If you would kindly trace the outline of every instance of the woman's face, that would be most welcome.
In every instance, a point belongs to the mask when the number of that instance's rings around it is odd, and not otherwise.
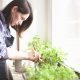
[[[11,11],[11,16],[10,25],[13,26],[21,25],[23,21],[25,21],[29,16],[29,14],[23,14],[19,12],[18,11],[18,7],[16,6],[14,6]]]

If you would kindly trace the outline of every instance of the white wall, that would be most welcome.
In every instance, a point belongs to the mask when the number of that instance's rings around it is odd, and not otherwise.
[[[0,11],[2,8],[2,0],[0,2]]]
[[[33,1],[35,2],[35,8],[32,10],[36,11],[36,13],[37,15],[33,17],[36,17],[36,23],[37,29],[37,33],[41,38],[46,39],[47,37],[47,33],[48,21],[47,23],[48,18],[47,5],[47,0],[37,0]]]
[[[53,35],[52,37],[53,41],[53,45],[55,44],[56,46],[61,48],[70,55],[68,55],[68,60],[66,61],[66,65],[67,64],[79,71],[80,71],[80,0],[53,0],[53,4],[52,2],[53,6],[52,13],[53,13],[52,18]]]

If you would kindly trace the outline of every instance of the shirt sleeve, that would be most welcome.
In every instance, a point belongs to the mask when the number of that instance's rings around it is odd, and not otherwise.
[[[5,39],[4,28],[3,29],[4,26],[0,20],[0,57],[4,59],[7,59],[8,57],[7,52],[7,48],[5,43]]]

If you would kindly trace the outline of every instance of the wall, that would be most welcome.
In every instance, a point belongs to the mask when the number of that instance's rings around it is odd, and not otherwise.
[[[2,8],[2,0],[0,2],[0,11]]]
[[[52,39],[53,43],[53,47],[54,45],[61,48],[66,52],[68,56],[67,57],[67,61],[66,59],[65,63],[70,66],[79,71],[80,71],[80,61],[79,63],[80,59],[80,0],[53,0],[52,5],[53,3],[52,15],[53,13],[52,18],[52,27],[53,35],[52,37],[53,41]]]
[[[47,38],[47,34],[48,20],[48,13],[47,4],[47,0],[37,0],[33,1],[33,0],[32,1],[34,8],[33,6],[34,15],[35,19],[36,17],[35,24],[37,33],[42,39],[46,39]]]

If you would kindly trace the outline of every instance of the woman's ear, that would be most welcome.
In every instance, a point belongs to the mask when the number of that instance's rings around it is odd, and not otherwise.
[[[18,6],[14,6],[11,11],[12,13],[16,13],[18,10]]]

